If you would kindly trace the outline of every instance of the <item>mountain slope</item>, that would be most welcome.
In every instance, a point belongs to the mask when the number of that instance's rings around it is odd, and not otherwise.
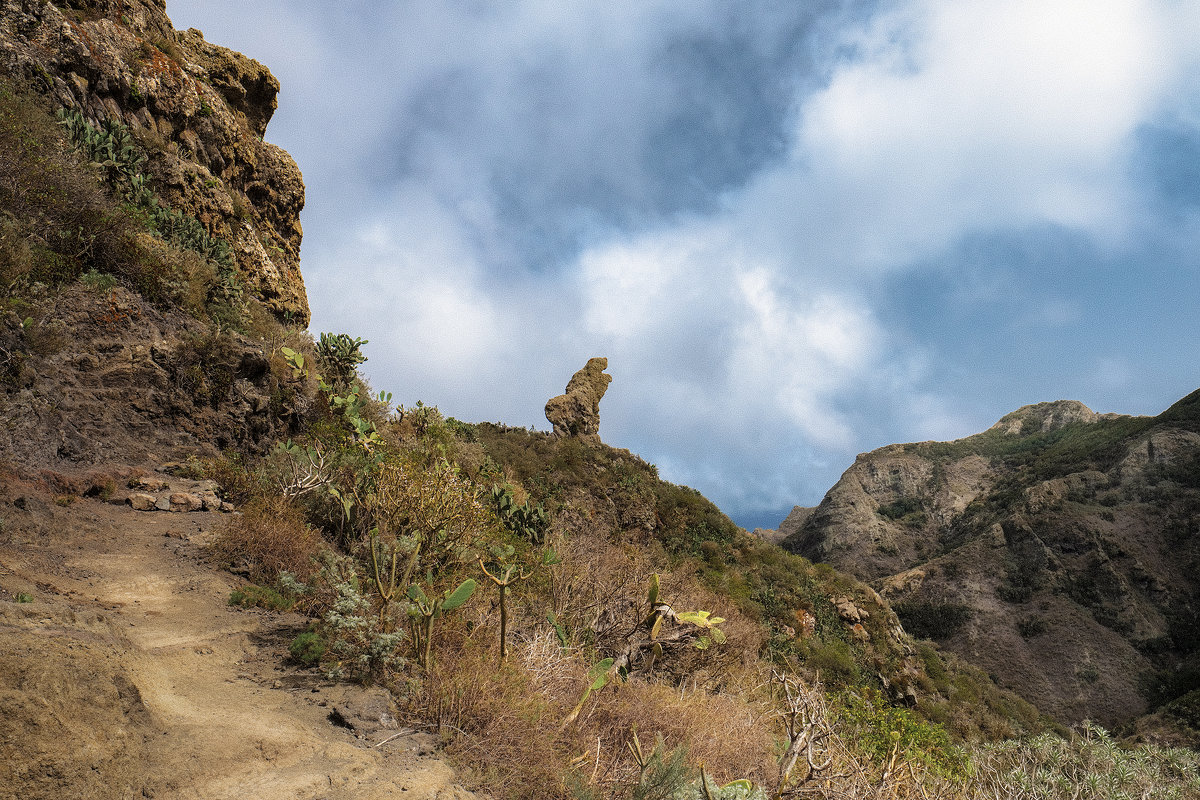
[[[896,607],[907,627],[975,661],[1044,710],[1069,723],[1088,717],[1109,725],[1129,722],[1153,706],[1191,687],[1186,668],[1200,643],[1195,617],[1200,604],[1200,398],[1197,391],[1154,418],[1095,413],[1073,400],[1036,404],[1009,414],[983,433],[952,442],[893,445],[860,456],[798,530],[786,537],[785,546],[814,560],[827,562],[873,583]]]
[[[997,687],[984,672],[908,636],[887,601],[867,585],[746,534],[696,491],[662,481],[653,466],[598,439],[598,419],[555,421],[556,434],[443,418],[434,406],[394,407],[357,377],[360,339],[299,331],[308,314],[297,267],[303,187],[290,158],[260,141],[278,87],[263,66],[172,29],[160,0],[20,0],[0,9],[0,176],[0,656],[5,715],[0,722],[0,786],[21,785],[22,796],[173,797],[302,797],[463,796],[444,764],[416,762],[391,748],[446,746],[463,779],[499,798],[708,797],[714,779],[724,796],[813,794],[862,797],[1011,795],[979,786],[993,741],[1046,728],[1036,709]],[[590,388],[568,383],[565,407],[596,416],[606,377],[589,361]],[[1194,761],[1168,754],[1146,783],[1196,786]],[[394,714],[435,734],[390,738]],[[299,610],[304,618],[233,609],[227,603]],[[1097,773],[1113,761],[1071,744]],[[236,582],[209,559],[256,583],[227,595]],[[1088,415],[1062,408],[1051,425]],[[334,680],[375,682],[365,691]]]

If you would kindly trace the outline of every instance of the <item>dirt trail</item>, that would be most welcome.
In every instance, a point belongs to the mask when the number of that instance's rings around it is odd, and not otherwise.
[[[280,655],[299,629],[300,619],[230,608],[226,601],[237,580],[204,564],[201,546],[221,521],[220,514],[140,512],[95,501],[81,501],[64,508],[33,496],[0,500],[0,767],[0,798],[72,797],[237,798],[318,798],[360,800],[395,797],[448,800],[472,796],[455,785],[452,770],[434,756],[431,735],[398,730],[379,694],[326,683],[308,671],[283,670]],[[336,707],[358,730],[329,721]],[[33,603],[10,603],[19,591],[33,595]]]

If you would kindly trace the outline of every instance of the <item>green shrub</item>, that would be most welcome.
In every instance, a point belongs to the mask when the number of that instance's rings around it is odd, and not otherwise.
[[[936,648],[928,643],[918,643],[917,648],[917,655],[921,660],[928,677],[939,685],[939,690],[946,685],[949,677],[946,666]]]
[[[93,268],[80,276],[80,281],[91,290],[99,294],[105,294],[117,285],[117,279],[110,274],[100,272]]]
[[[190,397],[196,405],[207,405],[216,409],[231,396],[241,358],[241,352],[237,343],[229,332],[214,328],[200,333],[183,335],[175,352],[171,367],[176,386]]]
[[[289,653],[293,658],[306,666],[312,666],[319,663],[326,650],[326,646],[319,634],[310,631],[301,634],[293,641],[289,648]]]
[[[837,638],[826,642],[814,639],[806,643],[806,651],[803,655],[805,664],[811,669],[819,671],[824,681],[835,686],[853,684],[859,673],[853,651],[848,643]]]
[[[948,777],[959,777],[967,774],[968,760],[966,753],[952,743],[948,734],[941,725],[926,721],[907,709],[890,706],[879,693],[868,688],[842,694],[835,714],[850,727],[850,736],[864,752],[877,761],[886,762],[894,749],[906,759],[920,762],[936,773]]]
[[[1033,596],[1033,588],[1029,585],[1025,583],[1016,583],[1006,582],[997,587],[996,595],[1006,602],[1018,605],[1028,602]]]
[[[876,510],[879,515],[891,520],[902,521],[906,524],[922,524],[925,520],[922,502],[917,498],[901,498],[891,503],[881,506]]]
[[[0,170],[0,290],[16,296],[41,284],[53,290],[86,274],[85,283],[98,291],[109,291],[114,280],[122,282],[158,305],[180,305],[198,317],[209,313],[209,306],[237,307],[233,317],[242,317],[241,291],[228,245],[194,218],[164,207],[148,184],[145,154],[129,129],[116,120],[94,125],[75,111],[60,110],[57,118],[44,107],[45,99],[27,96],[6,80],[0,79]],[[161,247],[139,232],[146,229],[159,233]],[[195,264],[186,254],[194,255],[204,264]]]
[[[248,461],[242,454],[233,450],[227,450],[215,457],[199,461],[197,474],[188,477],[213,480],[218,484],[223,498],[236,505],[241,505],[265,491],[263,476]]]
[[[895,604],[893,607],[906,630],[915,637],[924,639],[943,640],[953,636],[972,619],[974,613],[971,607],[963,603],[947,602],[926,602],[911,600]]]
[[[228,602],[229,605],[248,609],[257,607],[279,612],[291,610],[296,600],[286,597],[270,587],[249,584],[231,592]]]
[[[1028,616],[1018,621],[1017,626],[1020,633],[1023,638],[1033,638],[1046,632],[1048,625],[1044,618],[1037,616]]]
[[[0,161],[0,286],[8,294],[42,283],[53,288],[70,282],[89,268],[116,273],[137,271],[138,261],[132,240],[133,222],[105,192],[95,174],[62,144],[61,132],[39,101],[21,94],[6,80],[0,80],[0,151],[5,155]]]

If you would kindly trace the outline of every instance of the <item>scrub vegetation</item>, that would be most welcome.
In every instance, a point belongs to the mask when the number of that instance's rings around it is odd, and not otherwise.
[[[1188,797],[1200,792],[1195,753],[1146,747],[1127,751],[1094,726],[1077,733],[1049,730],[1037,710],[998,688],[985,674],[904,633],[894,612],[867,585],[746,534],[696,491],[660,480],[655,468],[631,453],[596,443],[498,424],[469,424],[445,417],[432,405],[397,406],[358,377],[364,341],[340,334],[312,338],[275,321],[237,288],[222,246],[191,221],[162,210],[140,182],[135,141],[119,127],[56,122],[49,110],[0,83],[0,300],[32,341],[43,308],[75,287],[119,286],[165,309],[184,309],[196,326],[181,382],[213,409],[223,408],[240,374],[269,373],[269,411],[291,435],[272,443],[191,462],[187,469],[218,482],[240,510],[213,545],[212,554],[250,580],[228,599],[232,605],[304,613],[310,624],[290,647],[291,658],[333,678],[381,685],[393,693],[408,720],[436,731],[469,782],[501,798],[828,798]],[[262,362],[232,364],[230,323],[262,344]],[[965,615],[914,606],[910,614],[930,626],[966,624]],[[24,350],[0,350],[0,368],[19,377]],[[899,507],[886,511],[900,519],[919,510]]]

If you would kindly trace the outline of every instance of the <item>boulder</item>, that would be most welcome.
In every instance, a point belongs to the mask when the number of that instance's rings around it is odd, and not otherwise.
[[[129,496],[126,501],[134,510],[143,511],[152,511],[156,510],[156,506],[157,498],[153,495],[142,493],[134,493]]]
[[[169,485],[166,481],[159,478],[149,477],[137,477],[130,480],[129,484],[131,488],[140,490],[143,492],[159,492],[169,490]]]
[[[857,606],[851,598],[847,597],[837,597],[833,599],[833,603],[840,617],[844,620],[851,623],[857,623],[870,617],[869,613]]]
[[[204,505],[200,496],[194,494],[183,492],[175,492],[170,494],[169,499],[169,507],[171,512],[191,512],[203,510]]]
[[[359,738],[381,738],[400,727],[397,719],[398,711],[395,701],[388,691],[379,686],[364,688],[347,686],[334,689],[329,692],[331,709],[328,715],[329,722],[352,731]]]
[[[575,373],[566,386],[566,392],[549,400],[545,408],[546,419],[552,424],[555,434],[562,437],[572,436],[599,443],[599,403],[612,379],[610,375],[604,373],[608,363],[605,357],[597,357],[589,360],[584,368]]]

